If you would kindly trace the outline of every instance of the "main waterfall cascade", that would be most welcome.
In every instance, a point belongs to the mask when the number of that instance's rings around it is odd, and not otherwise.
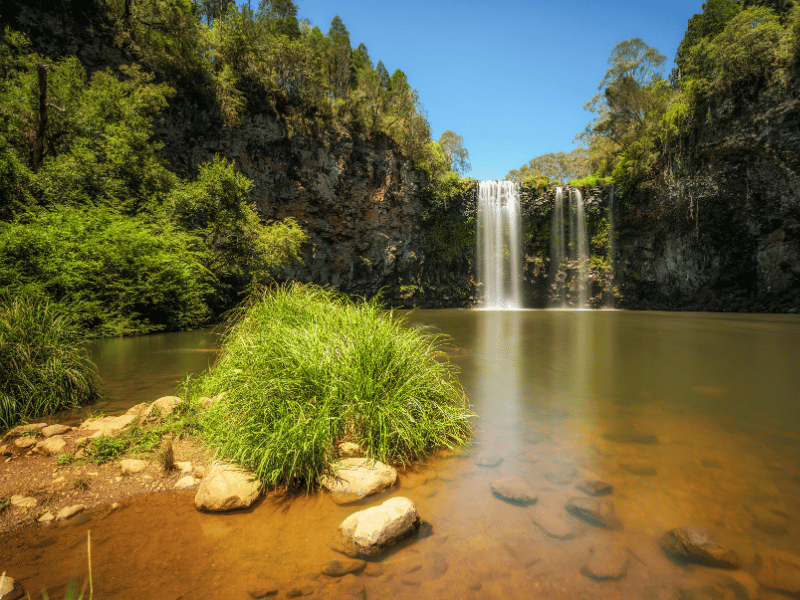
[[[495,309],[507,309],[522,308],[520,279],[522,275],[522,249],[519,184],[511,181],[481,181],[479,188],[477,241],[477,260],[479,280],[483,286],[483,295],[482,308]]]

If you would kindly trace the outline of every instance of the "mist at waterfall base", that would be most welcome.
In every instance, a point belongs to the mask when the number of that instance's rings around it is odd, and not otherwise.
[[[477,241],[476,249],[478,276],[482,291],[480,308],[490,310],[524,309],[521,286],[523,258],[522,222],[519,184],[511,181],[482,181],[479,185]],[[550,246],[550,264],[549,281],[552,292],[551,308],[568,308],[567,296],[572,297],[571,308],[588,308],[591,283],[588,272],[589,249],[587,224],[582,193],[576,189],[569,189],[568,202],[564,203],[564,189],[558,186],[553,207]],[[613,240],[613,206],[609,205],[609,239]],[[613,258],[613,241],[609,251]],[[566,234],[568,222],[568,244]]]

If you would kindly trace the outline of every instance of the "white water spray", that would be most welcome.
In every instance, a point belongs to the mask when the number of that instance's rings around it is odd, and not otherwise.
[[[578,190],[572,190],[570,194],[572,200],[574,196],[575,208],[575,234],[573,239],[575,240],[574,254],[574,258],[577,263],[578,269],[577,287],[578,295],[577,308],[585,308],[588,304],[588,293],[589,289],[588,272],[588,234],[583,201],[581,192]],[[571,238],[574,236],[571,231]]]
[[[478,277],[483,286],[483,297],[482,308],[520,308],[522,304],[521,299],[520,278],[522,274],[521,253],[521,230],[519,186],[516,182],[506,181],[482,181],[479,188],[477,243]]]
[[[562,187],[557,187],[555,201],[553,212],[551,230],[550,281],[552,288],[556,294],[555,306],[562,309],[565,305],[564,289],[565,267],[564,263],[566,256],[564,234],[564,212],[563,191]]]

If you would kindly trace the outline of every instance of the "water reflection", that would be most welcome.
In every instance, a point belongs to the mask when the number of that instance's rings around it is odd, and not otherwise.
[[[800,319],[792,317],[701,315],[607,311],[443,311],[412,312],[411,326],[436,327],[452,336],[455,346],[449,354],[461,369],[460,378],[480,418],[473,444],[465,453],[434,457],[401,474],[398,486],[357,506],[340,506],[319,495],[288,502],[269,497],[251,511],[229,515],[200,514],[190,508],[191,494],[161,498],[149,512],[146,498],[91,524],[94,534],[120,552],[107,554],[95,575],[107,598],[133,596],[143,569],[130,570],[126,557],[140,547],[149,577],[176,597],[245,597],[247,587],[266,573],[279,584],[281,597],[294,587],[310,586],[315,598],[344,598],[345,583],[319,575],[325,562],[339,557],[328,547],[339,523],[354,511],[396,495],[410,497],[429,526],[425,535],[370,565],[369,570],[348,580],[369,598],[659,598],[780,598],[759,588],[759,554],[781,551],[800,557]],[[730,573],[740,587],[720,587],[718,569],[678,566],[665,556],[657,542],[665,530],[685,525],[697,526],[740,554],[744,568]],[[31,531],[15,534],[1,546],[27,549],[11,555],[0,549],[0,560],[8,570],[22,568],[34,590],[64,581],[82,564],[65,551],[80,533],[45,548],[33,548]],[[620,526],[607,529],[579,520],[564,509],[572,497],[588,497],[579,486],[584,479],[599,479],[611,486],[610,502]],[[616,581],[596,581],[582,571],[598,547],[621,550],[627,558],[625,573]],[[532,507],[510,504],[492,494],[493,481],[517,475],[539,496]],[[151,532],[161,531],[167,546],[155,550]],[[565,540],[550,529],[556,521],[570,530]],[[215,573],[208,581],[197,575]]]

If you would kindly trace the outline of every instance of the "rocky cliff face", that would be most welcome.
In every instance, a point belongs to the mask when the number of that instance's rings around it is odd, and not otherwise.
[[[796,311],[800,305],[800,99],[800,80],[794,78],[784,90],[764,90],[755,102],[726,115],[720,114],[692,140],[699,156],[692,174],[675,173],[667,164],[656,180],[622,204],[617,271],[624,297],[624,307],[703,310]]]
[[[293,216],[309,237],[302,250],[302,263],[289,269],[285,276],[335,287],[351,295],[373,296],[383,287],[397,288],[402,280],[419,271],[424,260],[424,238],[420,223],[424,179],[396,149],[388,138],[360,139],[344,134],[313,139],[288,135],[286,128],[277,117],[266,114],[247,114],[240,126],[230,129],[213,123],[213,118],[198,109],[188,120],[185,114],[174,114],[161,123],[159,134],[176,168],[190,173],[217,154],[235,161],[240,171],[254,182],[253,199],[263,217],[271,221]]]

